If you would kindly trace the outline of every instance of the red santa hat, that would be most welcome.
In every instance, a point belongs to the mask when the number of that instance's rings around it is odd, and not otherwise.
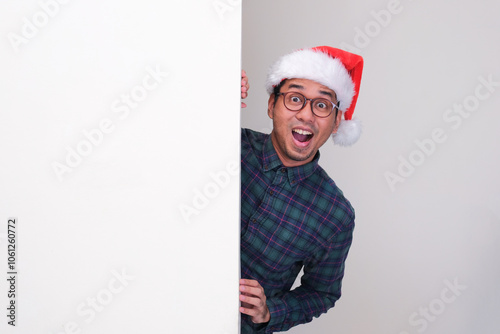
[[[272,65],[269,71],[266,83],[266,89],[269,94],[273,94],[273,88],[279,84],[284,80],[293,78],[313,80],[335,91],[339,105],[339,109],[344,112],[344,117],[339,126],[337,133],[331,136],[335,144],[343,146],[349,146],[355,143],[359,138],[361,134],[361,124],[358,118],[353,119],[353,115],[359,92],[360,85],[363,67],[363,57],[340,49],[333,48],[328,46],[320,46],[314,48],[297,50],[289,54],[283,56],[276,62]]]

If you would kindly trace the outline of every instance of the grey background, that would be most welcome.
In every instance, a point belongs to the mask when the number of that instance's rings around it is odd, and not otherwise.
[[[473,105],[476,87],[481,84],[480,77],[500,83],[499,2],[445,1],[347,1],[253,0],[243,2],[243,67],[249,75],[251,87],[247,108],[242,110],[242,126],[269,133],[272,125],[266,113],[268,97],[264,88],[267,69],[279,56],[298,48],[326,45],[354,49],[365,58],[365,66],[360,95],[355,113],[363,122],[364,131],[359,142],[350,148],[339,148],[329,141],[324,145],[320,162],[355,206],[357,216],[354,242],[347,263],[342,296],[333,310],[310,323],[293,328],[290,333],[346,333],[395,334],[422,333],[497,334],[500,326],[497,319],[500,309],[500,268],[497,256],[500,251],[500,177],[499,117],[500,87],[492,87],[488,97]],[[385,177],[388,172],[397,175],[401,160],[411,158],[418,165],[391,188]],[[429,154],[420,153],[416,141],[427,143],[435,129],[441,129],[441,140]],[[465,118],[453,112],[454,105],[465,103],[474,110]],[[462,287],[457,293],[452,293],[445,282],[456,283]],[[379,13],[390,8],[393,12],[389,18]],[[479,92],[487,96],[488,90],[481,88]]]

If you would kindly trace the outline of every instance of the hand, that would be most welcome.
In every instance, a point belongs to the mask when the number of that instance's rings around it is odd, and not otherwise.
[[[248,78],[245,71],[243,69],[242,71],[241,78],[242,76],[241,85],[241,98],[244,99],[248,96],[248,92],[249,88]],[[241,107],[244,108],[247,106],[244,102],[241,102]]]
[[[270,313],[266,303],[266,298],[263,287],[256,280],[240,279],[240,299],[241,303],[240,312],[247,315],[251,316],[253,323],[265,323],[270,321]]]

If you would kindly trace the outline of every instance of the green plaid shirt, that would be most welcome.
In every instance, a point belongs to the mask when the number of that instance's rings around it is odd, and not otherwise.
[[[265,291],[272,320],[266,325],[254,325],[248,316],[242,315],[241,334],[254,333],[270,333],[287,330],[296,325],[309,322],[332,307],[341,296],[341,283],[344,272],[344,264],[351,244],[354,225],[354,210],[333,181],[318,164],[319,151],[310,163],[298,167],[288,168],[283,166],[272,144],[270,136],[247,129],[242,129],[241,159],[241,278],[257,280],[261,284]],[[304,271],[300,286],[290,292],[293,284],[302,267]]]

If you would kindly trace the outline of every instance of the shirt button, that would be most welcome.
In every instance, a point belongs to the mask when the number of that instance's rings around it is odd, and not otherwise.
[[[252,223],[256,223],[256,219],[254,218],[250,221],[252,221]]]
[[[281,173],[285,173],[286,172],[286,168],[282,168],[281,171]]]
[[[270,195],[273,195],[274,193],[273,189],[272,191],[271,189],[269,192]]]

